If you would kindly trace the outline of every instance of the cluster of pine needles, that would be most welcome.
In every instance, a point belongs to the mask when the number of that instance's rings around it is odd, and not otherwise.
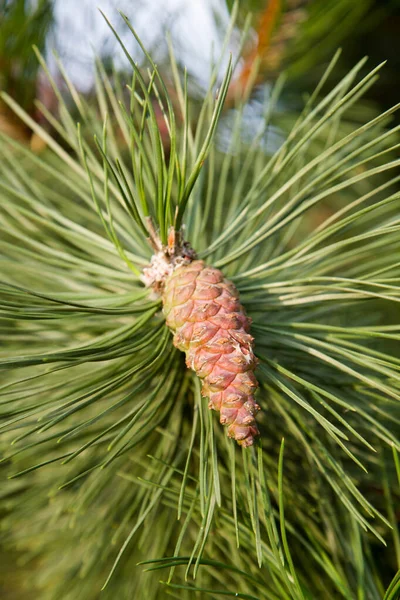
[[[297,114],[285,109],[285,81],[280,77],[263,102],[252,108],[256,130],[249,140],[243,120],[248,108],[242,101],[222,112],[234,65],[231,61],[219,82],[220,64],[215,65],[201,107],[189,100],[187,73],[181,72],[171,51],[171,73],[174,95],[133,30],[147,60],[148,70],[140,70],[114,29],[132,70],[128,77],[97,62],[95,98],[81,96],[59,63],[64,80],[62,93],[38,55],[60,104],[58,119],[41,106],[54,133],[38,125],[5,93],[2,99],[47,145],[40,156],[1,134],[0,149],[0,282],[2,483],[0,494],[2,565],[0,573],[21,590],[19,598],[77,600],[233,597],[251,600],[305,600],[320,599],[395,600],[400,592],[400,538],[397,530],[400,470],[398,429],[400,390],[400,217],[398,127],[391,126],[393,108],[382,114],[362,113],[358,123],[353,118],[361,97],[377,79],[380,66],[366,73],[364,60],[334,86],[329,81],[340,55],[334,56],[320,83]],[[253,448],[241,449],[229,440],[202,396],[196,375],[186,369],[183,355],[173,347],[159,304],[139,278],[153,253],[147,237],[150,218],[165,243],[169,226],[185,227],[185,235],[200,257],[235,282],[252,323],[259,365],[257,369],[260,439]],[[160,132],[160,115],[167,132],[167,144]]]

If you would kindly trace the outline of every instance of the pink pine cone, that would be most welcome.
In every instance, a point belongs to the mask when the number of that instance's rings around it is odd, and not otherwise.
[[[260,409],[254,399],[254,394],[258,386],[254,373],[257,361],[253,351],[253,337],[249,335],[250,321],[239,301],[238,291],[232,283],[225,279],[220,270],[207,266],[202,260],[196,260],[188,264],[176,268],[166,281],[163,294],[164,312],[167,324],[174,334],[174,345],[186,353],[186,363],[189,368],[193,369],[202,381],[202,395],[209,398],[209,407],[220,412],[220,422],[228,427],[228,436],[234,438],[241,446],[251,446],[259,433],[255,420],[255,415]]]

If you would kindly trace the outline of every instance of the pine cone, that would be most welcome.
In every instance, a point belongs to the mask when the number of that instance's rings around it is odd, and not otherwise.
[[[164,312],[167,324],[174,334],[174,345],[186,354],[186,363],[202,380],[202,395],[209,398],[209,408],[220,411],[220,422],[228,426],[228,436],[234,438],[241,446],[251,446],[259,433],[255,420],[255,415],[260,409],[253,397],[258,384],[253,372],[257,363],[253,350],[253,337],[249,335],[250,321],[239,301],[238,291],[232,283],[225,279],[220,270],[207,266],[202,260],[195,260],[189,264],[177,267],[166,280],[163,295]]]

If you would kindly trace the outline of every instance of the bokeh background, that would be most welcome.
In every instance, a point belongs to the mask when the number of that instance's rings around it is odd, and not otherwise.
[[[33,102],[37,96],[50,110],[57,112],[57,103],[32,51],[33,44],[44,54],[53,75],[58,78],[54,52],[59,56],[70,78],[80,91],[90,94],[94,86],[94,60],[96,55],[114,62],[118,69],[125,69],[127,65],[99,10],[104,11],[114,23],[128,49],[140,61],[141,53],[116,11],[121,10],[127,15],[159,65],[168,68],[168,34],[180,66],[187,68],[194,95],[207,86],[211,65],[221,54],[233,7],[233,1],[215,0],[96,0],[0,0],[0,88],[8,92],[36,118],[40,120],[40,112]],[[292,102],[296,102],[315,85],[328,61],[340,46],[343,51],[340,64],[343,74],[365,55],[369,57],[366,70],[386,60],[387,65],[381,74],[379,85],[373,86],[367,98],[384,110],[398,99],[400,56],[399,49],[400,27],[400,0],[253,0],[239,2],[237,23],[226,48],[238,61],[236,73],[247,72],[254,60],[260,60],[262,66],[256,84],[265,87],[283,71],[289,73]],[[14,136],[24,136],[3,106],[0,113],[0,126],[9,132],[15,124]],[[238,47],[243,27],[249,26],[249,33],[244,48]],[[337,69],[336,78],[342,73]]]

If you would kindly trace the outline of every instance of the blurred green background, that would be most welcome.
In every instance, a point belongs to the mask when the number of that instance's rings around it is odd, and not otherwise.
[[[163,0],[102,0],[0,0],[0,87],[12,96],[36,118],[40,120],[40,112],[33,104],[37,95],[51,110],[56,111],[56,102],[39,69],[31,45],[36,45],[45,55],[53,75],[58,76],[53,51],[57,52],[74,84],[83,92],[90,93],[94,83],[94,54],[115,60],[117,67],[127,67],[98,9],[102,10],[115,22],[129,49],[140,59],[140,53],[117,16],[117,9],[125,12],[160,65],[168,63],[166,34],[170,35],[178,61],[188,69],[189,75],[200,90],[207,84],[211,62],[220,53],[234,2],[221,0]],[[294,97],[300,97],[317,82],[327,62],[339,46],[343,49],[340,65],[342,72],[346,72],[362,57],[369,56],[367,69],[387,59],[378,85],[374,86],[367,97],[384,110],[398,99],[399,77],[400,1],[396,0],[290,0],[283,1],[252,0],[239,2],[237,30],[249,19],[251,26],[247,45],[241,53],[238,44],[240,30],[235,32],[227,48],[236,56],[243,54],[237,72],[241,70],[257,44],[257,35],[262,37],[266,26],[265,15],[270,12],[267,22],[273,33],[260,51],[261,71],[258,84],[275,78],[283,69],[287,69],[292,79],[291,91]]]

